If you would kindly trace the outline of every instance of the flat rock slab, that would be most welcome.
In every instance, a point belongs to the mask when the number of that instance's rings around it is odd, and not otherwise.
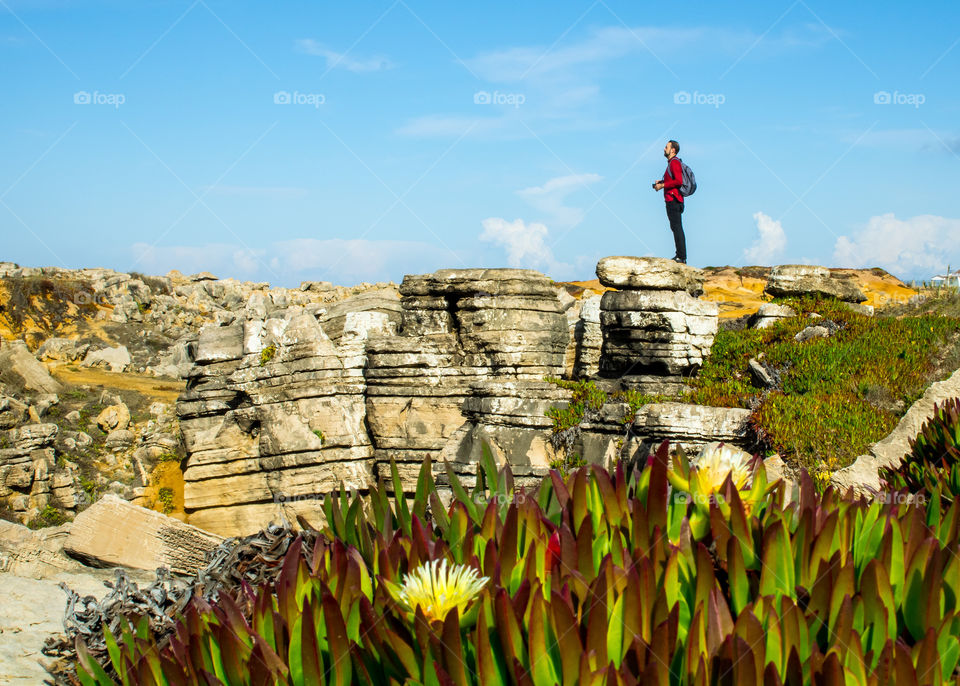
[[[619,289],[685,291],[696,297],[702,294],[704,276],[701,270],[669,259],[649,257],[613,256],[601,259],[597,265],[596,272],[601,285]]]
[[[689,442],[700,444],[715,441],[737,444],[745,439],[750,410],[739,408],[727,408],[669,402],[667,403],[653,403],[641,407],[634,418],[633,427],[637,434],[660,439],[667,439],[684,443]]]
[[[820,295],[834,297],[844,302],[860,303],[867,299],[850,275],[834,275],[827,267],[812,265],[779,265],[773,267],[770,273],[764,290],[767,294],[777,297],[801,297],[805,295]]]
[[[0,345],[0,380],[10,384],[18,389],[48,393],[60,393],[63,389],[62,385],[51,376],[44,365],[37,360],[22,341],[3,341]]]
[[[206,553],[219,545],[224,540],[220,537],[157,512],[133,505],[113,495],[106,495],[80,514],[74,520],[69,536],[64,544],[64,551],[94,565],[107,566],[124,566],[138,569],[153,570],[162,566],[180,574],[193,574],[204,565]]]

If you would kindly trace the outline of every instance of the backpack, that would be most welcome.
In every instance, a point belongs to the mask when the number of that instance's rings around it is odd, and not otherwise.
[[[685,197],[689,196],[695,193],[697,185],[694,173],[679,157],[676,157],[677,161],[681,164],[683,179],[682,185],[679,189],[681,195]],[[673,179],[673,175],[670,169],[670,165],[668,161],[667,170]]]

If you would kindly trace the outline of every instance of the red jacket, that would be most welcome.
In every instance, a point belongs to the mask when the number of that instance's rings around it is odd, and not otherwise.
[[[664,174],[663,179],[663,191],[665,201],[672,201],[685,202],[679,190],[683,182],[683,177],[682,166],[678,158],[675,156],[669,160],[667,169]]]

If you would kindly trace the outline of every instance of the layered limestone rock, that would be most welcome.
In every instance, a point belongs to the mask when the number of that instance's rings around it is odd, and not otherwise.
[[[367,420],[378,463],[383,467],[393,458],[406,484],[413,484],[424,457],[438,458],[445,447],[450,444],[449,456],[457,459],[456,468],[472,469],[466,466],[474,451],[458,445],[471,432],[465,403],[504,397],[520,399],[531,389],[542,390],[544,377],[562,375],[569,338],[568,323],[555,286],[545,276],[535,271],[508,269],[474,269],[466,270],[441,270],[432,274],[406,277],[401,286],[402,325],[398,336],[371,339],[368,344],[367,385]],[[542,458],[537,466],[547,467]]]
[[[617,257],[601,260],[596,271],[606,284],[622,290],[609,291],[601,297],[600,318],[603,340],[599,369],[602,377],[622,379],[629,385],[653,392],[668,392],[678,389],[683,378],[696,372],[708,355],[718,327],[718,307],[717,303],[700,300],[692,294],[702,292],[702,272],[686,265],[660,258],[642,257],[635,258]]]
[[[250,533],[283,516],[292,519],[299,513],[315,523],[321,518],[319,497],[342,484],[356,489],[367,488],[373,473],[373,451],[365,426],[364,333],[357,327],[336,346],[328,338],[317,319],[317,311],[294,307],[267,319],[250,318],[219,327],[206,327],[199,335],[186,391],[177,405],[187,455],[184,496],[190,523],[216,533]],[[376,321],[383,329],[385,314]]]
[[[779,265],[772,268],[765,287],[765,293],[775,297],[797,297],[809,294],[835,297],[841,301],[860,303],[867,299],[857,285],[856,281],[850,274],[844,273],[833,274],[829,268],[813,265]]]
[[[10,509],[23,521],[28,521],[36,517],[49,505],[63,510],[71,515],[78,506],[76,474],[68,462],[58,466],[54,445],[60,428],[54,423],[35,423],[22,425],[6,432],[2,437],[2,444],[6,447],[0,448],[0,502],[5,501]]]

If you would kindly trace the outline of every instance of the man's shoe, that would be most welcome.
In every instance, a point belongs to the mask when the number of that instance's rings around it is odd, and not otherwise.
[[[671,259],[675,260],[674,261],[682,264],[686,264],[686,260],[685,259],[681,259],[677,257],[675,257]]]

